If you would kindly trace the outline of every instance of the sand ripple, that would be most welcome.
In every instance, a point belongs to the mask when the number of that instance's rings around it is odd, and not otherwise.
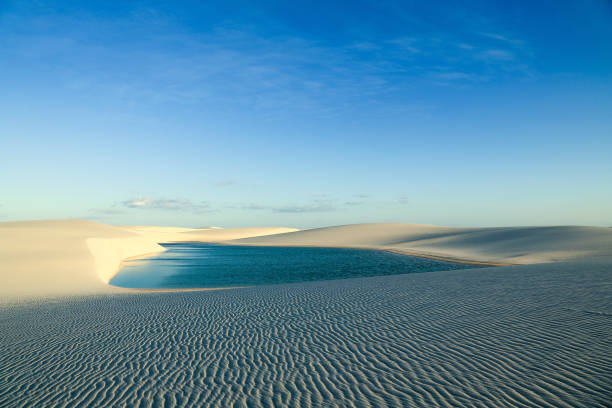
[[[609,261],[589,262],[470,270],[237,289],[227,291],[137,294],[61,300],[4,307],[0,311],[0,407],[184,407],[188,406],[243,407],[293,406],[376,407],[382,406],[467,407],[605,407],[612,399],[612,297]]]

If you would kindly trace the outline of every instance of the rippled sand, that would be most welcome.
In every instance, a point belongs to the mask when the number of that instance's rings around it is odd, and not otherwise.
[[[111,407],[262,406],[330,406],[567,407],[605,407],[612,399],[612,314],[611,259],[592,261],[442,272],[202,292],[116,294],[4,306],[0,310],[0,407],[105,406]]]

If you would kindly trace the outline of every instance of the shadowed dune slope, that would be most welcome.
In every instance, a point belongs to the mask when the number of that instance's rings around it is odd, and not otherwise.
[[[605,407],[612,395],[612,292],[610,288],[610,258],[594,260],[343,280],[206,292],[120,294],[0,307],[0,368],[0,407],[26,407],[98,406],[103,407],[274,407]]]
[[[434,256],[449,259],[487,262],[505,264],[522,264],[561,261],[598,256],[612,255],[612,229],[599,227],[560,226],[544,227],[458,228],[398,223],[383,223],[379,224],[359,224],[313,229],[263,237],[246,238],[234,242],[240,244],[265,245],[288,245],[339,246],[387,249],[414,255]]]

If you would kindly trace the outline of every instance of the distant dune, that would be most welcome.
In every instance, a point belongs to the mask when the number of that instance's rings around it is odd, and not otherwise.
[[[237,243],[258,245],[331,246],[386,249],[413,255],[430,257],[474,263],[479,262],[491,264],[525,264],[564,261],[595,256],[612,255],[612,232],[609,228],[572,226],[478,228],[459,228],[399,223],[380,223],[378,224],[359,224],[312,229],[270,236],[240,239]]]

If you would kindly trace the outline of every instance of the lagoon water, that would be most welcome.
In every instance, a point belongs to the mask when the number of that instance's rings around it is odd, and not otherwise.
[[[163,245],[167,251],[145,259],[127,260],[120,271],[111,281],[112,285],[130,288],[201,288],[245,286],[328,280],[449,270],[471,268],[476,266],[437,261],[373,250],[335,248],[230,246],[199,243],[172,243]]]

